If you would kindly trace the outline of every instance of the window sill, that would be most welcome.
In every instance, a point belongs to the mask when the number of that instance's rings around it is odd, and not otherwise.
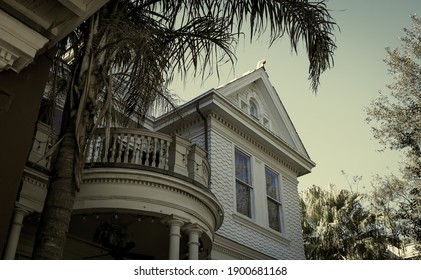
[[[281,233],[276,231],[272,229],[263,227],[257,224],[252,220],[248,217],[241,215],[242,214],[233,213],[232,215],[235,222],[236,222],[269,238],[281,244],[286,246],[290,245],[290,240],[284,237]]]

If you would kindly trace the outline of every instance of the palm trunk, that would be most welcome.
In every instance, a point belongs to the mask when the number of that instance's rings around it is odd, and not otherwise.
[[[74,168],[76,144],[74,124],[71,120],[66,131],[58,152],[57,158],[54,165],[53,173],[44,206],[35,242],[33,254],[33,259],[62,259],[63,255],[66,238],[69,227],[76,192],[74,176]]]
[[[62,128],[67,126],[53,168],[52,176],[38,230],[34,246],[33,259],[62,259],[65,247],[66,238],[70,223],[77,188],[81,178],[81,173],[83,169],[83,158],[86,142],[89,138],[89,134],[93,120],[96,99],[97,89],[103,87],[97,85],[98,81],[92,72],[97,70],[103,61],[103,59],[98,61],[92,58],[94,54],[92,49],[94,38],[98,24],[97,17],[93,16],[89,21],[89,30],[87,36],[87,41],[83,48],[84,55],[80,65],[74,65],[75,75],[71,75],[73,80],[72,82],[73,86],[69,88],[68,99],[66,102],[66,108],[68,111],[64,113],[64,117],[69,117],[68,122],[62,124]],[[97,62],[94,68],[93,61]],[[76,110],[77,113],[73,115]]]

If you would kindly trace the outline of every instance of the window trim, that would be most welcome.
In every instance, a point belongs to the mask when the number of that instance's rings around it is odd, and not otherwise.
[[[273,169],[265,165],[265,183],[267,179],[267,172],[271,173],[277,178],[276,183],[277,181],[276,190],[276,198],[272,197],[268,192],[267,184],[266,183],[265,189],[266,193],[266,197],[268,224],[268,228],[281,234],[285,234],[284,212],[282,199],[281,188],[281,178],[280,174]],[[279,221],[278,220],[279,225],[279,229],[276,229],[270,226],[269,211],[269,201],[276,204],[278,209]]]
[[[268,227],[264,227],[256,223],[251,219],[249,217],[245,216],[240,213],[235,212],[232,215],[234,222],[235,222],[250,229],[255,231],[265,236],[274,240],[275,241],[287,246],[290,245],[291,241],[287,237],[285,234]]]
[[[235,202],[234,209],[235,213],[236,213],[250,219],[254,219],[255,215],[254,210],[254,193],[253,180],[254,176],[253,175],[253,171],[252,156],[241,149],[235,146],[234,151],[234,183],[235,181],[234,188]],[[245,156],[249,159],[250,170],[249,174],[250,178],[250,184],[249,184],[238,178],[237,179],[236,170],[236,158],[237,152]],[[249,210],[250,216],[238,211],[237,202],[237,184],[239,184],[244,187],[248,188],[249,192]]]
[[[259,115],[259,106],[257,100],[253,98],[250,98],[249,103],[249,109],[248,111],[249,115],[258,121],[260,120]],[[255,112],[255,114],[252,113],[252,108],[254,108]]]

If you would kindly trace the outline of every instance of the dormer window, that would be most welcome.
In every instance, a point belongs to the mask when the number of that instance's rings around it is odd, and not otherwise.
[[[259,116],[257,103],[253,100],[250,100],[249,107],[249,111],[251,116],[258,120],[259,120]]]

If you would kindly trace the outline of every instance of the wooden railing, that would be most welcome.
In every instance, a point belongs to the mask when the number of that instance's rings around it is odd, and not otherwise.
[[[101,167],[102,163],[114,165],[116,167],[127,168],[139,166],[144,166],[167,171],[188,177],[206,187],[209,185],[210,169],[206,153],[203,149],[187,140],[178,136],[171,136],[164,134],[141,129],[115,128],[111,128],[108,141],[105,136],[105,129],[101,128],[96,130],[88,148],[86,159],[86,167]],[[47,156],[50,148],[57,142],[57,136],[53,134],[49,126],[39,121],[29,161],[33,164],[40,166],[48,170],[51,168],[51,156]]]
[[[155,167],[166,170],[169,170],[169,147],[171,143],[171,138],[167,135],[138,129],[114,128],[109,131],[110,133],[108,144],[105,135],[105,129],[98,129],[94,135],[86,159],[86,163],[127,163],[145,166]]]
[[[164,134],[141,129],[111,128],[108,141],[105,136],[105,129],[98,129],[95,133],[90,144],[86,159],[87,166],[97,163],[111,163],[118,167],[120,163],[131,164],[135,166],[145,166],[170,171],[190,178],[208,188],[209,180],[210,170],[205,151],[196,145],[192,145],[190,141],[177,136],[170,137],[169,135]]]

